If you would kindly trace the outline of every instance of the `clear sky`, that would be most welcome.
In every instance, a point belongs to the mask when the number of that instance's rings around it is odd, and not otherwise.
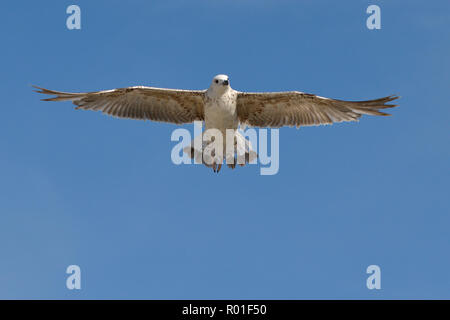
[[[0,160],[0,298],[76,299],[81,298],[191,299],[408,298],[450,298],[449,167],[450,1],[440,1],[162,1],[19,1],[0,2],[1,59]],[[280,130],[280,169],[277,175],[261,176],[257,165],[231,170],[224,168],[218,175],[201,165],[174,165],[170,158],[174,125],[109,118],[99,113],[74,110],[69,102],[45,103],[30,89],[33,84],[64,91],[91,91],[136,85],[204,90],[217,73],[229,74],[232,87],[242,91],[268,91],[297,90],[340,99],[365,100],[398,93],[401,97],[392,117],[363,117],[359,123],[347,123],[324,127],[284,128]],[[66,289],[66,267],[79,264],[82,274],[82,290]],[[81,30],[66,29],[66,8],[72,3],[81,7]],[[381,269],[381,290],[366,289],[366,267],[377,264]],[[368,30],[366,8],[373,3],[381,7],[381,30]]]

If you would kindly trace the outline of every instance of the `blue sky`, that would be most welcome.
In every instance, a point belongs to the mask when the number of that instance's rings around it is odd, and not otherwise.
[[[450,298],[449,159],[450,3],[446,1],[346,1],[94,1],[9,1],[0,3],[2,103],[0,121],[0,298],[113,299],[341,299]],[[393,117],[365,117],[358,123],[280,130],[280,171],[274,176],[260,176],[258,165],[216,173],[202,166],[176,166],[170,161],[172,125],[110,118],[94,112],[74,111],[70,102],[46,103],[29,86],[33,84],[64,91],[90,91],[135,85],[204,90],[217,73],[229,74],[232,87],[243,91],[298,90],[334,98],[352,100],[372,99],[391,94],[401,94],[400,107],[392,111]],[[82,290],[68,290],[65,285],[67,265],[80,265],[82,273]],[[66,29],[66,9],[72,3],[82,7],[82,30]],[[366,29],[366,9],[371,3],[381,6],[382,30]],[[366,267],[373,264],[381,266],[381,290],[366,289]]]

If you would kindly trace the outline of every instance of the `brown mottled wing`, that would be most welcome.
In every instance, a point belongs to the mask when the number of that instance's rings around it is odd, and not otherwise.
[[[300,92],[292,91],[293,92],[253,93],[249,93],[239,92],[237,99],[237,111],[240,122],[250,126],[261,127],[304,126],[331,124],[335,122],[350,121],[357,121],[363,114],[372,115],[390,115],[378,110],[397,106],[385,103],[399,98],[396,96],[390,96],[374,100],[360,101],[345,101],[326,98]]]
[[[39,90],[35,92],[51,95],[57,96],[41,100],[48,101],[63,101],[68,100],[73,102],[79,109],[99,111],[112,116],[123,118],[158,121],[182,124],[204,119],[204,95],[205,91],[198,91],[167,89],[148,87],[133,87],[94,92],[80,93],[73,93],[54,91],[34,86]]]

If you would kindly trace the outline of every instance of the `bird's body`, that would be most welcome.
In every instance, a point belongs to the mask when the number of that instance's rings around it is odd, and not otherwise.
[[[230,87],[228,86],[222,91],[207,89],[205,96],[204,112],[205,118],[205,129],[219,129],[224,135],[226,129],[238,129],[239,123],[236,106],[237,104],[237,97],[238,93]]]
[[[347,101],[331,99],[296,91],[284,92],[249,93],[237,91],[231,88],[228,76],[224,75],[216,75],[207,90],[188,90],[168,89],[149,87],[133,87],[85,93],[72,93],[55,91],[37,87],[40,93],[54,95],[57,97],[42,100],[51,101],[59,101],[70,100],[80,109],[99,111],[116,117],[167,122],[178,124],[189,123],[196,121],[205,121],[205,132],[214,128],[223,134],[223,154],[229,166],[234,168],[235,162],[229,165],[230,155],[227,151],[227,129],[232,129],[234,134],[233,144],[236,149],[245,152],[245,162],[251,162],[257,155],[252,149],[250,143],[236,130],[242,125],[276,128],[283,126],[305,126],[327,124],[345,121],[357,121],[363,114],[370,115],[389,115],[379,110],[396,106],[385,103],[398,99],[395,95],[373,100],[361,101]],[[193,140],[192,146],[184,150],[194,157],[203,159],[205,143],[201,144],[201,149],[195,149]],[[204,164],[219,170],[222,164],[221,159],[217,162]]]

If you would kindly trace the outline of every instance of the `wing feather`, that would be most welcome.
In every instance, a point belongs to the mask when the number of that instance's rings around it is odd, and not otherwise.
[[[196,120],[204,121],[204,90],[182,90],[147,87],[132,87],[93,92],[79,93],[62,92],[34,86],[37,89],[36,92],[49,95],[53,95],[56,97],[41,99],[44,101],[71,101],[77,106],[76,109],[99,111],[105,114],[121,118],[159,121],[179,124],[192,122]]]
[[[240,122],[250,126],[261,127],[306,126],[328,124],[345,121],[357,121],[363,115],[373,115],[385,116],[390,115],[379,110],[398,106],[387,103],[399,97],[394,95],[372,100],[362,101],[348,101],[325,98],[311,94],[294,91],[288,92],[249,93],[241,92],[238,93],[237,102],[237,111]]]

